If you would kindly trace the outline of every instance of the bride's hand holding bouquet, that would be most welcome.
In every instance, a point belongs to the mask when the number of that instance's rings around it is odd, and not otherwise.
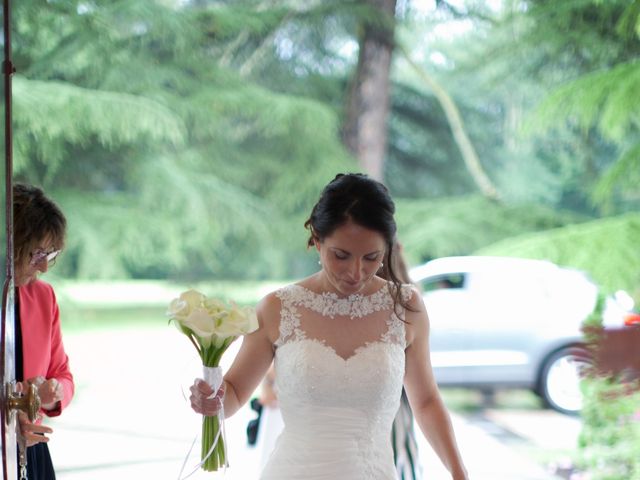
[[[204,381],[196,382],[192,388],[191,402],[195,410],[203,414],[201,456],[204,471],[215,471],[227,465],[226,454],[222,432],[224,388],[221,369],[219,363],[222,356],[231,343],[240,336],[253,332],[259,327],[254,309],[233,304],[228,305],[217,299],[208,298],[199,291],[189,290],[170,302],[167,314],[180,331],[189,339],[196,349],[203,363]],[[194,389],[198,389],[200,395],[194,395]]]

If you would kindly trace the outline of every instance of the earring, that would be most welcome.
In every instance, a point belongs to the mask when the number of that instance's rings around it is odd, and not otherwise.
[[[322,265],[321,260],[318,260],[318,265]]]

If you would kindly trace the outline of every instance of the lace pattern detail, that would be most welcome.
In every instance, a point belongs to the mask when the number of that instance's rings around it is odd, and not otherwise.
[[[318,294],[298,285],[293,285],[298,302],[305,307],[323,315],[332,318],[336,316],[347,316],[352,319],[357,318],[361,318],[378,311],[389,309],[392,305],[392,299],[386,288],[382,288],[373,294],[366,296],[359,294],[353,294],[346,298],[339,298],[336,293],[329,292],[325,292]]]
[[[393,312],[387,322],[388,330],[382,335],[381,340],[387,343],[396,343],[405,346],[406,340],[404,324],[405,318],[405,309],[400,307],[399,311]],[[401,297],[404,303],[410,300],[413,293],[412,286],[407,284],[401,286]]]
[[[336,315],[347,316],[351,319],[362,318],[373,313],[386,310],[392,310],[393,304],[392,289],[384,287],[370,295],[355,294],[345,298],[338,297],[336,293],[330,292],[316,293],[299,285],[289,285],[276,292],[276,296],[281,300],[282,304],[279,330],[280,334],[275,346],[280,346],[288,341],[305,339],[306,335],[300,326],[300,315],[297,308],[298,305],[333,319]],[[404,308],[397,308],[398,312],[392,312],[387,322],[387,330],[381,337],[381,341],[388,343],[396,343],[405,346]],[[411,285],[401,285],[401,296],[404,302],[411,298],[412,292]]]
[[[279,330],[280,334],[275,346],[280,346],[288,341],[293,340],[299,341],[306,338],[305,332],[300,327],[300,317],[295,304],[295,296],[289,287],[284,287],[276,292],[276,296],[281,300],[282,304],[280,316],[280,321]]]

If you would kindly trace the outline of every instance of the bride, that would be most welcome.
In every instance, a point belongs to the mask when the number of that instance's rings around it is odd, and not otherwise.
[[[439,393],[430,365],[428,316],[420,295],[412,285],[402,285],[394,271],[395,207],[386,187],[362,174],[340,174],[326,186],[305,225],[310,231],[309,246],[318,250],[321,268],[316,274],[267,295],[257,307],[260,328],[246,338],[216,395],[204,381],[197,379],[191,389],[191,405],[196,412],[214,416],[223,406],[226,417],[232,415],[248,400],[274,360],[276,374],[275,385],[285,426],[261,475],[261,480],[396,480],[390,433],[404,384],[417,423],[454,480],[468,479],[456,442],[450,419]],[[375,274],[383,268],[387,282]]]

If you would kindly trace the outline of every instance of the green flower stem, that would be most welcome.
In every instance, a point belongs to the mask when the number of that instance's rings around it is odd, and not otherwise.
[[[216,445],[208,458],[205,459],[221,427],[220,421],[218,416],[204,416],[202,424],[201,458],[204,462],[202,466],[203,470],[211,472],[216,471],[226,465],[225,450],[224,442],[221,433]],[[213,346],[203,348],[200,352],[204,366],[209,367],[217,367],[223,354],[236,337],[228,337],[218,349]]]
[[[202,355],[201,352],[201,348],[197,342],[194,339],[192,335],[187,335],[188,338],[194,346],[200,355]]]
[[[218,416],[203,416],[202,432],[201,459],[205,461],[202,466],[203,470],[212,472],[217,470],[226,465],[226,461],[224,449],[224,442],[221,434],[216,445],[208,458],[205,458],[211,447],[221,427]]]
[[[227,349],[230,345],[237,337],[228,337],[219,348],[216,348],[212,345],[207,348],[203,348],[201,352],[200,352],[203,363],[205,366],[212,367],[219,366],[220,360],[222,356]]]

